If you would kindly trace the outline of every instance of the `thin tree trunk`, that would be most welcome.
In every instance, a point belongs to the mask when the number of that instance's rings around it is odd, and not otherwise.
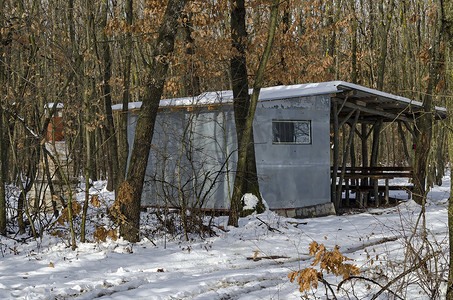
[[[118,199],[122,205],[121,211],[125,219],[120,225],[120,235],[125,239],[131,242],[139,241],[140,212],[141,202],[141,197],[153,135],[159,104],[163,92],[168,66],[168,60],[153,59],[152,63],[148,66],[147,79],[145,83],[145,89],[143,97],[142,106],[138,117],[133,147],[127,174],[126,180],[121,187],[130,186],[132,199]],[[175,37],[180,18],[186,2],[185,0],[170,0],[167,6],[163,20],[158,32],[158,37],[155,46],[154,57],[166,57],[172,53],[174,49]]]
[[[185,83],[186,95],[193,97],[199,95],[201,92],[200,83],[200,79],[196,72],[195,67],[193,63],[193,56],[195,53],[195,41],[192,36],[193,29],[193,25],[191,21],[191,13],[187,17],[187,21],[184,24],[184,29],[186,44],[186,49],[185,53],[188,57],[188,61],[189,65],[186,70]]]
[[[7,235],[7,222],[6,207],[5,188],[6,174],[5,169],[7,166],[7,162],[5,152],[5,148],[3,135],[4,117],[4,113],[2,105],[0,103],[0,235]],[[3,88],[6,81],[5,69],[3,62],[0,65],[0,94],[3,98]],[[3,0],[0,0],[0,27],[3,28],[4,21],[3,10],[4,4]],[[0,43],[0,57],[2,57],[3,49]],[[0,41],[4,42],[3,41],[3,37],[0,31]]]
[[[93,159],[92,156],[92,148],[91,137],[92,133],[90,127],[91,117],[90,119],[91,111],[90,113],[91,108],[89,94],[87,91],[84,95],[85,113],[85,127],[84,125],[85,133],[85,173],[84,171],[85,179],[85,197],[83,207],[81,227],[81,235],[80,240],[83,244],[85,241],[85,232],[86,218],[88,209],[91,174],[92,167],[91,163]],[[88,82],[85,86],[91,86]],[[91,80],[86,78],[87,82]]]
[[[358,26],[356,17],[355,6],[355,1],[351,0],[350,4],[353,12],[352,29],[351,27],[352,32],[351,41],[351,82],[355,84],[357,83],[358,76],[357,63],[357,30]]]
[[[403,151],[406,162],[410,162],[410,157],[407,146],[407,143],[404,131],[402,127],[401,121],[398,121],[398,130],[402,143]]]
[[[393,12],[395,4],[395,0],[391,0],[389,4],[386,12],[384,12],[383,4],[383,0],[382,0],[380,4],[381,16],[382,20],[381,21],[382,25],[380,29],[380,50],[378,55],[377,70],[377,90],[383,90],[384,82],[384,78],[386,62],[388,51],[387,46],[388,48],[388,36],[393,16]]]
[[[265,69],[269,58],[273,43],[277,22],[279,0],[274,0],[271,11],[269,25],[268,36],[263,54],[260,60],[260,64],[256,74],[250,105],[245,118],[245,122],[241,139],[238,138],[238,160],[236,168],[236,175],[233,190],[232,200],[228,222],[229,225],[238,226],[238,220],[241,208],[241,199],[243,195],[245,181],[248,163],[247,160],[252,158],[248,156],[247,149],[252,145],[253,147],[253,122],[257,104],[261,87],[262,87]],[[258,181],[256,180],[255,188],[254,192],[259,194],[255,194],[260,200]],[[245,17],[245,10],[238,12]],[[235,3],[239,6],[240,3],[233,1],[232,5]],[[248,188],[250,188],[250,182],[247,182]],[[234,27],[232,24],[232,30],[234,34]],[[239,19],[235,21],[242,22]]]
[[[415,152],[414,173],[414,201],[421,205],[425,205],[426,181],[428,158],[431,146],[433,117],[432,114],[434,106],[432,95],[439,80],[440,64],[440,57],[442,32],[441,25],[438,25],[439,27],[434,29],[436,33],[431,50],[429,66],[429,75],[428,84],[423,99],[423,113],[420,118],[417,119],[416,123],[418,132]],[[438,13],[439,23],[442,22],[441,13]]]
[[[4,144],[3,139],[3,129],[4,117],[3,119],[4,114],[2,106],[0,104],[0,139],[1,137],[0,144],[0,234],[6,236],[7,232],[7,223],[6,208],[5,187],[5,183],[6,179],[5,176],[6,174],[4,170],[7,165],[7,160],[6,160]],[[0,76],[2,76],[2,71],[0,66]]]
[[[444,0],[440,10],[443,10],[442,27],[443,40],[446,46],[446,67],[450,69],[453,64],[453,0]],[[448,279],[446,295],[446,299],[450,300],[453,299],[453,176],[450,176],[450,194],[448,204],[448,221],[449,243],[449,264]],[[453,113],[453,99],[447,98],[446,104],[448,113],[447,118],[447,124],[448,128],[447,132],[448,150],[450,166],[450,173],[453,174]],[[453,74],[448,71],[446,79],[448,90],[451,92],[453,88]]]
[[[119,120],[118,133],[119,131],[118,139],[119,137],[118,146],[118,173],[117,180],[118,180],[116,188],[119,188],[120,184],[124,181],[126,175],[127,161],[129,153],[129,148],[127,127],[128,123],[128,104],[130,100],[130,84],[131,68],[133,45],[132,37],[131,33],[127,32],[125,38],[124,52],[125,58],[123,70],[123,81],[122,104],[122,108]],[[132,26],[133,22],[133,0],[126,0],[126,21],[129,26]]]
[[[115,189],[118,181],[118,151],[117,138],[115,132],[112,109],[112,102],[110,82],[112,74],[112,64],[110,50],[110,43],[109,43],[104,29],[107,24],[109,1],[102,1],[101,8],[102,13],[100,25],[101,31],[101,37],[102,41],[101,46],[103,66],[103,74],[102,86],[104,106],[106,117],[105,119],[106,123],[104,128],[108,155],[107,154],[108,160],[107,166],[108,170],[108,190],[112,191]]]

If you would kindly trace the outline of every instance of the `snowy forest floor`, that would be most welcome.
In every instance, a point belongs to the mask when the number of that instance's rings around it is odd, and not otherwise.
[[[426,211],[426,234],[422,234],[421,225],[416,226],[420,213],[420,207],[411,200],[407,200],[394,207],[372,209],[359,213],[308,219],[294,219],[281,217],[269,211],[262,214],[241,218],[237,228],[227,226],[227,216],[208,219],[216,235],[209,237],[192,236],[188,243],[181,234],[162,234],[152,213],[142,213],[143,232],[148,235],[136,244],[131,244],[121,239],[115,241],[110,238],[105,242],[78,243],[76,251],[70,249],[67,234],[55,234],[56,230],[67,231],[67,227],[55,223],[51,230],[45,230],[41,238],[33,239],[23,236],[0,237],[0,299],[207,299],[328,299],[333,299],[332,292],[320,281],[317,286],[301,293],[296,282],[290,283],[288,276],[290,272],[310,267],[313,257],[308,254],[309,244],[313,241],[323,244],[332,251],[337,244],[340,252],[358,266],[363,278],[346,281],[338,291],[337,286],[344,278],[324,273],[324,280],[330,284],[337,299],[370,299],[385,285],[401,274],[408,273],[392,284],[377,299],[416,299],[441,298],[445,293],[448,270],[448,241],[447,210],[450,180],[449,176],[445,176],[443,185],[434,187],[428,196]],[[100,195],[101,208],[90,208],[88,236],[93,241],[93,230],[101,223],[109,223],[105,214],[105,206],[111,204],[113,194],[105,190],[104,182],[96,182],[89,193]],[[77,196],[80,203],[84,197],[82,192]]]

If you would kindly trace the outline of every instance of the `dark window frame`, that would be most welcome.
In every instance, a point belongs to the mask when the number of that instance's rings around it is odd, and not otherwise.
[[[272,145],[312,145],[312,124],[311,120],[277,119],[272,119]],[[302,133],[309,133],[308,134],[308,141],[298,141],[298,137],[302,137],[304,135],[297,135],[297,128],[295,127],[296,123],[307,124],[309,128]],[[307,134],[304,134],[306,138]]]

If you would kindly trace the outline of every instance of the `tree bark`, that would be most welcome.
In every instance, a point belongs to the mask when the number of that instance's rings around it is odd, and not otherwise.
[[[110,81],[112,74],[112,64],[110,46],[104,29],[107,24],[109,1],[102,1],[102,9],[101,7],[102,15],[100,24],[101,32],[101,37],[102,41],[101,45],[103,68],[102,88],[105,113],[105,138],[107,142],[108,161],[107,165],[108,175],[108,184],[107,189],[111,191],[116,188],[118,180],[118,151],[117,138],[115,132],[112,109],[112,101]]]
[[[169,62],[166,58],[173,52],[174,48],[175,37],[181,14],[186,2],[185,0],[170,0],[167,6],[163,20],[158,31],[158,37],[156,41],[152,61],[147,67],[147,76],[141,109],[137,121],[135,136],[129,165],[126,180],[122,185],[126,183],[130,186],[132,197],[131,202],[126,199],[118,199],[122,205],[121,211],[126,220],[120,226],[120,235],[125,239],[131,242],[139,242],[139,236],[141,196],[152,140],[154,128],[160,100],[162,95]]]
[[[119,137],[118,146],[118,173],[117,180],[118,180],[116,188],[118,188],[125,178],[126,174],[127,163],[129,152],[128,134],[127,130],[128,120],[128,104],[130,100],[130,84],[131,68],[133,45],[132,36],[130,32],[127,32],[125,38],[124,52],[125,60],[123,70],[123,81],[122,104],[122,108],[119,120],[118,133],[119,131],[118,139]],[[129,26],[132,26],[133,22],[133,0],[126,0],[126,21]]]
[[[437,17],[439,21],[438,28],[434,28],[435,36],[430,53],[429,68],[429,73],[428,84],[423,99],[423,113],[416,121],[416,126],[418,133],[416,143],[414,167],[414,201],[421,205],[424,205],[426,200],[426,179],[428,158],[431,145],[432,134],[433,112],[434,107],[433,100],[433,94],[440,77],[439,73],[440,69],[440,53],[442,33],[441,25],[442,19],[440,10]]]
[[[380,5],[381,17],[381,21],[382,25],[379,32],[380,44],[380,50],[378,55],[377,70],[377,90],[383,90],[384,84],[384,76],[385,72],[386,60],[388,52],[388,36],[391,25],[395,3],[395,1],[391,0],[389,4],[386,12],[384,12],[383,4],[383,0],[381,0]]]
[[[231,28],[232,46],[238,54],[231,58],[230,65],[234,103],[234,113],[236,129],[236,133],[238,146],[238,159],[244,155],[250,159],[255,160],[253,140],[250,136],[252,143],[245,149],[243,154],[239,146],[243,138],[243,134],[245,129],[246,117],[250,107],[250,100],[248,92],[248,81],[246,57],[246,47],[245,43],[247,38],[247,34],[245,20],[246,13],[244,0],[231,0]],[[245,177],[251,172],[240,173],[236,170],[233,192],[233,196],[231,202],[229,222],[230,225],[237,226],[237,221],[242,210],[242,206],[241,199],[244,194],[248,192],[246,183],[249,179]],[[258,193],[252,193],[259,197],[259,190],[257,179],[255,183],[258,189]],[[236,187],[242,186],[235,194]],[[253,128],[250,134],[253,136]]]
[[[443,40],[446,46],[446,58],[445,60],[447,68],[451,68],[453,61],[453,0],[445,0],[441,1],[442,21],[442,30]],[[453,299],[453,177],[450,175],[450,193],[448,207],[448,221],[449,243],[449,264],[448,279],[446,295],[446,299]],[[453,173],[453,165],[452,167],[453,158],[453,99],[447,98],[446,104],[448,113],[447,116],[447,134],[448,148],[450,167],[450,173]],[[447,72],[446,78],[448,91],[452,92],[453,86],[453,73]]]
[[[252,146],[254,150],[253,137],[253,122],[260,91],[263,84],[264,73],[270,54],[273,43],[277,22],[279,0],[274,0],[271,11],[269,24],[268,35],[264,51],[260,60],[260,64],[256,74],[250,105],[246,112],[243,127],[242,135],[239,140],[238,134],[238,160],[236,168],[236,175],[233,190],[232,200],[228,222],[228,225],[234,226],[238,226],[238,220],[241,208],[241,201],[244,191],[251,192],[261,200],[256,172],[256,162],[251,163],[250,158],[255,161],[254,151],[252,158],[247,150]],[[234,35],[236,26],[240,26],[244,25],[244,33],[245,31],[245,8],[242,3],[237,2],[233,0],[232,5],[233,9],[240,6],[240,11],[237,12],[240,19],[235,19],[234,21],[239,23],[232,27],[232,35]],[[248,96],[248,89],[242,84],[241,92],[245,90]],[[250,175],[254,181],[252,182],[247,181]],[[245,65],[241,66],[237,65],[238,68],[245,68]],[[232,13],[232,22],[233,24],[233,11]],[[245,55],[243,57],[245,62]],[[236,120],[236,127],[238,126]]]
[[[0,105],[0,235],[7,235],[7,222],[6,207],[5,188],[6,174],[4,171],[7,166],[7,160],[5,155],[5,151],[3,134],[4,118],[3,119],[4,114],[2,105]],[[5,69],[3,62],[0,65],[0,93],[3,99],[3,88],[6,81]],[[4,4],[3,0],[0,0],[0,27],[3,28],[4,22],[3,10]],[[0,57],[2,57],[3,51],[3,37],[0,31]]]
[[[3,139],[3,129],[4,117],[3,119],[4,114],[2,106],[0,104],[0,138],[1,136],[0,145],[0,235],[6,236],[7,232],[7,223],[6,208],[5,187],[5,183],[6,179],[5,176],[6,174],[4,170],[7,165],[7,160],[5,155],[5,151]],[[2,76],[1,70],[0,66],[0,76]]]

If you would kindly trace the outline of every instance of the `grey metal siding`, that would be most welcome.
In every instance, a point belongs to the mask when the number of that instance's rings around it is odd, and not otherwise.
[[[330,202],[330,96],[326,95],[314,96],[264,102],[260,102],[256,112],[254,129],[255,135],[257,166],[260,177],[260,187],[263,197],[271,209],[288,208],[296,208],[326,203]],[[311,120],[311,144],[305,145],[280,145],[272,143],[272,119],[283,120]]]
[[[203,205],[204,208],[228,209],[234,181],[234,169],[237,158],[236,153],[237,145],[232,105],[226,105],[217,110],[210,110],[203,108],[193,111],[167,111],[159,113],[155,128],[152,151],[149,159],[145,186],[142,198],[143,205],[162,205],[179,206],[182,198],[187,205]],[[255,143],[258,173],[262,195],[272,209],[305,207],[330,202],[330,95],[325,95],[313,96],[260,102],[257,108],[254,124]],[[311,120],[311,145],[273,145],[272,119],[285,120]],[[137,115],[131,113],[129,119],[129,141],[131,148]]]

